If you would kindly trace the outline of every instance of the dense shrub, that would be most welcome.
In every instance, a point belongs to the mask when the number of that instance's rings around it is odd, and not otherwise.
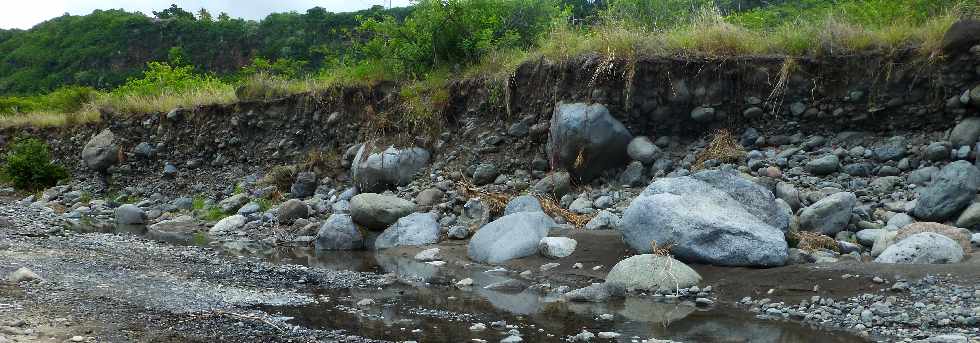
[[[17,189],[30,190],[36,190],[56,185],[59,180],[68,178],[68,173],[64,167],[52,163],[50,153],[46,144],[35,138],[19,139],[13,143],[4,157],[4,163],[0,170],[0,177],[14,185]]]

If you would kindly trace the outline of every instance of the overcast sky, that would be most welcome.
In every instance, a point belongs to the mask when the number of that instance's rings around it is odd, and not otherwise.
[[[0,5],[0,29],[18,28],[26,29],[41,22],[61,15],[67,12],[73,15],[82,15],[90,13],[96,9],[124,9],[130,11],[139,11],[151,16],[153,11],[168,8],[171,4],[175,4],[192,13],[203,7],[216,16],[221,12],[226,12],[233,17],[240,17],[250,19],[261,19],[270,13],[294,11],[302,12],[317,5],[333,12],[345,12],[368,8],[374,5],[390,5],[397,7],[409,5],[409,0],[1,0]]]

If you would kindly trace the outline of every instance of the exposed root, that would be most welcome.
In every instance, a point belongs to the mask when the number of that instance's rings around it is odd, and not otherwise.
[[[716,160],[725,163],[740,163],[746,154],[744,149],[733,134],[728,129],[719,129],[713,133],[713,138],[706,148],[697,155],[695,162],[692,167],[692,171],[698,171],[704,169],[704,163],[709,160]]]
[[[543,211],[553,217],[562,217],[569,223],[580,229],[584,228],[587,223],[592,219],[592,216],[579,214],[563,208],[555,201],[549,197],[541,195],[535,195],[541,204]]]
[[[498,216],[502,214],[507,204],[514,196],[510,194],[485,192],[467,181],[459,181],[456,186],[467,196],[472,198],[478,197],[485,202],[492,216]],[[563,208],[558,203],[548,196],[534,194],[534,196],[538,199],[544,212],[553,217],[559,217],[563,218],[569,223],[580,229],[584,227],[592,218],[592,216],[579,214]]]

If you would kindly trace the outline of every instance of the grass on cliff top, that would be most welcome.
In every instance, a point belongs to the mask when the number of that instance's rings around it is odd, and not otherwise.
[[[493,49],[472,63],[449,61],[422,74],[407,75],[382,60],[367,60],[326,68],[313,75],[291,80],[262,74],[253,75],[233,83],[194,73],[191,66],[170,66],[165,63],[150,62],[143,79],[131,80],[116,90],[100,92],[85,101],[84,106],[59,111],[55,108],[27,110],[17,114],[0,115],[0,127],[59,127],[98,121],[100,108],[110,108],[123,115],[166,112],[174,108],[255,100],[268,100],[304,92],[321,92],[340,87],[372,86],[385,81],[400,82],[401,113],[371,113],[369,119],[380,134],[389,128],[434,129],[438,123],[440,107],[448,100],[447,87],[453,79],[478,78],[489,81],[490,87],[500,88],[522,63],[543,58],[557,63],[590,53],[597,53],[609,61],[618,60],[634,61],[641,56],[669,56],[725,59],[738,56],[769,55],[795,57],[835,56],[873,52],[886,54],[911,48],[927,61],[941,55],[940,44],[947,29],[959,18],[977,17],[978,6],[969,0],[845,0],[833,2],[807,0],[723,15],[714,7],[701,7],[668,13],[669,24],[662,23],[664,13],[637,11],[622,13],[603,12],[597,23],[587,27],[573,26],[560,19],[533,47],[526,49]],[[496,89],[490,89],[492,97],[503,97]],[[654,6],[639,0],[638,6]]]

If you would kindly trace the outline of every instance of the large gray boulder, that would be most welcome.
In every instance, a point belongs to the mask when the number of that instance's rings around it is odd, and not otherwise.
[[[484,226],[473,235],[468,245],[468,255],[474,261],[486,263],[502,263],[512,259],[534,255],[538,250],[538,244],[548,233],[551,228],[557,226],[553,219],[542,212],[519,212],[504,216]]]
[[[350,213],[354,221],[372,230],[382,230],[394,223],[400,218],[409,215],[415,211],[416,205],[410,201],[396,197],[372,193],[362,193],[351,198],[350,205]]]
[[[954,147],[967,146],[972,146],[977,143],[978,139],[980,136],[980,117],[970,117],[964,119],[955,126],[951,132],[949,141]]]
[[[660,179],[648,186],[640,196],[633,200],[625,212],[621,224],[624,241],[633,249],[641,253],[651,253],[653,241],[660,245],[673,244],[672,251],[676,257],[683,261],[728,266],[780,266],[786,263],[788,246],[784,236],[789,227],[790,211],[784,201],[778,201],[769,190],[732,172],[712,170],[700,172],[690,176]]]
[[[674,291],[678,288],[689,288],[698,284],[702,278],[698,273],[685,264],[670,257],[651,254],[642,254],[633,256],[618,262],[610,271],[606,277],[606,284],[616,285],[629,291],[635,290],[656,291]]]
[[[938,264],[957,263],[963,260],[964,254],[962,247],[954,240],[942,235],[931,232],[923,232],[908,237],[887,248],[874,261],[880,263],[921,264]]]
[[[430,160],[430,154],[427,150],[417,147],[402,149],[391,147],[379,152],[374,150],[376,144],[366,143],[361,145],[356,154],[351,167],[351,171],[354,184],[363,192],[381,192],[392,187],[407,185],[417,173],[427,166]]]
[[[955,54],[969,51],[973,45],[980,44],[980,20],[972,19],[961,19],[952,25],[946,32],[942,40],[942,49],[945,54]]]
[[[317,250],[354,250],[364,248],[364,237],[354,223],[350,215],[344,214],[333,214],[325,221],[318,232],[314,245]]]
[[[117,162],[119,154],[119,148],[115,141],[115,137],[112,131],[108,129],[105,129],[90,139],[83,148],[82,153],[82,158],[85,164],[91,169],[96,171],[103,172]]]
[[[568,170],[580,180],[590,181],[607,170],[620,168],[628,162],[627,147],[633,137],[623,124],[611,116],[606,107],[600,104],[573,103],[569,104],[560,103],[557,107],[552,119],[547,145],[549,156],[554,156],[552,168]]]
[[[417,246],[438,243],[440,233],[437,215],[432,213],[413,213],[399,219],[379,236],[377,238],[375,242],[375,249],[385,249],[400,246]]]
[[[845,229],[851,218],[851,213],[857,201],[857,197],[854,193],[846,192],[841,192],[830,195],[803,209],[800,214],[800,226],[802,230],[820,233],[827,235],[832,236]]]
[[[955,217],[972,202],[980,185],[980,171],[970,163],[966,161],[956,161],[942,168],[930,185],[919,189],[919,198],[911,214],[921,220],[940,222]]]

